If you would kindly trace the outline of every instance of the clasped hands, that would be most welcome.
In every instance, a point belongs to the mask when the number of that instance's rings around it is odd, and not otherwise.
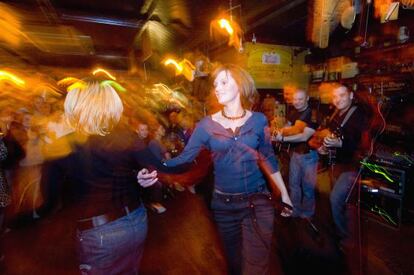
[[[155,170],[150,173],[148,170],[149,169],[144,168],[139,171],[137,175],[137,180],[140,185],[145,188],[149,187],[156,183],[158,181],[157,172],[156,170]]]

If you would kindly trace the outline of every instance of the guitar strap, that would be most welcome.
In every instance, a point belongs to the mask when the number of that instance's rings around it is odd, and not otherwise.
[[[341,126],[342,129],[345,124],[346,124],[350,117],[354,112],[357,108],[357,106],[352,106],[347,113],[342,122],[340,126]]]
[[[354,112],[357,108],[357,105],[356,107],[355,105],[351,107],[348,111],[341,124],[340,125],[341,129],[346,124],[350,117]],[[330,116],[329,123],[332,122],[332,121],[338,113],[339,112],[337,108],[331,117]]]

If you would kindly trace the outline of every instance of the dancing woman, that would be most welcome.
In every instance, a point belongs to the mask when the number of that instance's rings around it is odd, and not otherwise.
[[[212,205],[213,214],[224,245],[224,249],[228,260],[230,274],[269,274],[269,260],[274,220],[274,204],[271,191],[279,189],[284,207],[281,216],[291,216],[292,204],[278,168],[278,164],[271,145],[267,119],[262,113],[253,112],[249,110],[257,97],[257,93],[252,77],[244,70],[234,65],[224,65],[217,68],[213,74],[215,95],[222,109],[216,113],[206,117],[199,122],[183,152],[179,156],[165,162],[165,166],[172,167],[193,161],[203,147],[207,148],[212,154],[215,178]],[[265,184],[267,177],[271,185]]]
[[[139,174],[145,174],[155,178],[141,185],[146,187],[154,184],[157,180],[155,171],[150,173],[143,167],[150,163],[159,163],[158,168],[163,168],[160,162],[148,151],[136,146],[136,135],[120,122],[123,111],[123,104],[117,92],[107,83],[94,80],[86,80],[84,84],[68,92],[65,102],[65,115],[74,132],[64,137],[67,141],[69,150],[59,158],[46,163],[42,176],[42,184],[49,192],[45,197],[53,201],[53,196],[57,196],[58,185],[64,180],[70,183],[72,198],[72,203],[69,208],[77,225],[77,244],[79,260],[79,266],[81,274],[136,274],[142,254],[147,233],[147,216],[146,211],[140,199],[140,191],[136,181],[137,170],[141,169]]]

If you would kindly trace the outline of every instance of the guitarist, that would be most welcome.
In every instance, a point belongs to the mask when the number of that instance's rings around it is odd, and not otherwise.
[[[307,143],[314,133],[317,126],[311,121],[312,111],[308,103],[309,97],[306,91],[298,89],[293,94],[293,111],[288,113],[287,118],[287,125],[279,131],[276,137],[277,141],[289,144],[289,150],[291,154],[289,166],[289,186],[291,199],[294,207],[292,217],[299,217],[307,219],[311,219],[314,214],[315,208],[315,190],[317,171],[318,159],[318,155],[315,150],[311,150]]]
[[[338,236],[342,244],[349,244],[350,237],[350,223],[349,216],[346,210],[346,199],[357,175],[358,163],[357,155],[360,145],[362,132],[366,129],[367,121],[367,117],[362,108],[353,103],[354,94],[349,88],[341,84],[335,84],[332,91],[332,102],[336,109],[328,123],[328,127],[331,133],[339,131],[341,135],[328,135],[323,140],[323,146],[336,149],[336,164],[333,168],[333,188],[330,195],[330,200],[332,213]]]

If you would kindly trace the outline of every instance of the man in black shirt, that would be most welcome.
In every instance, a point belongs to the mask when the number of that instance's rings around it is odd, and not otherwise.
[[[287,126],[282,129],[276,138],[279,141],[289,143],[289,150],[291,153],[289,168],[289,184],[290,194],[293,205],[293,217],[311,218],[314,214],[315,208],[315,190],[317,171],[318,159],[318,155],[316,151],[310,149],[307,143],[315,131],[316,125],[311,121],[312,111],[308,104],[309,98],[306,91],[298,89],[293,94],[293,103],[294,110],[287,115]]]
[[[328,128],[332,134],[324,138],[323,143],[323,147],[336,149],[336,159],[333,171],[334,183],[330,196],[333,219],[336,226],[338,236],[343,242],[350,238],[350,222],[346,210],[346,199],[354,182],[357,175],[358,159],[358,152],[360,145],[362,133],[365,129],[367,122],[366,116],[361,108],[353,103],[353,92],[349,90],[346,86],[340,85],[336,85],[333,90],[332,98],[332,102],[336,109],[328,123]]]

